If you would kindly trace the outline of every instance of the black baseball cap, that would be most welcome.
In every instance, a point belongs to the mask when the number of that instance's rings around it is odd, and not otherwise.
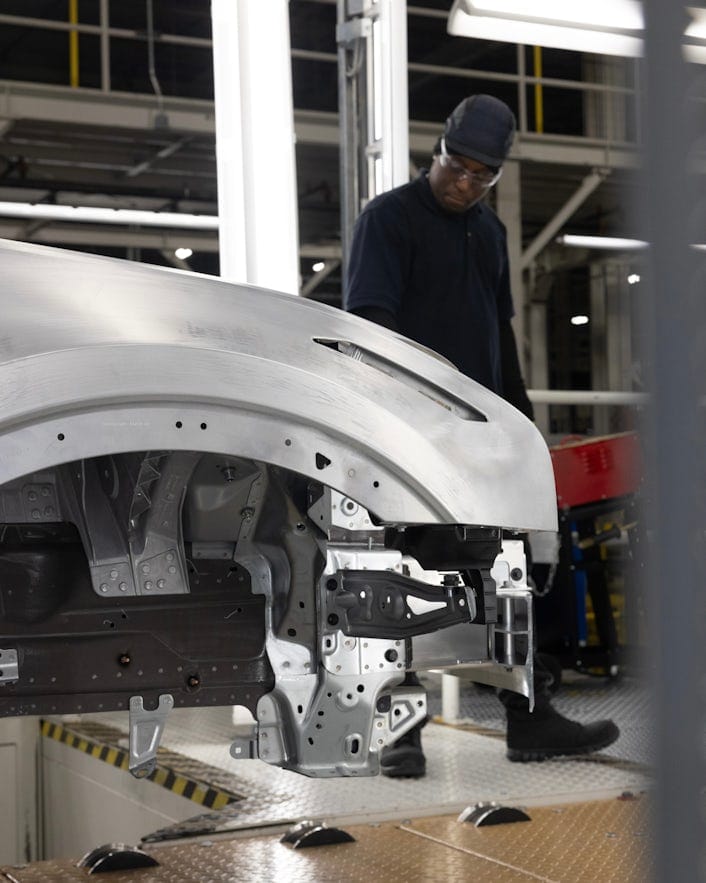
[[[446,121],[444,131],[444,136],[447,149],[451,152],[466,156],[492,168],[499,168],[504,162],[511,147],[514,136],[516,125],[514,114],[504,102],[490,95],[480,94],[468,96],[456,107]]]

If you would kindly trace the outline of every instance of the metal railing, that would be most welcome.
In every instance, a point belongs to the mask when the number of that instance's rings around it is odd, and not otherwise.
[[[502,72],[409,60],[408,69],[410,74],[423,74],[469,81],[469,92],[473,82],[515,86],[518,128],[521,135],[539,139],[555,134],[547,129],[547,110],[552,101],[548,90],[560,90],[580,94],[583,105],[583,130],[574,134],[595,144],[636,146],[639,142],[641,130],[639,103],[635,98],[638,86],[637,65],[633,66],[635,86],[593,81],[590,77],[579,80],[542,76],[542,51],[533,49],[533,74],[526,70],[526,46],[516,45],[516,72]],[[66,72],[67,83],[80,90],[79,69],[80,36],[99,36],[100,77],[100,92],[111,93],[111,40],[128,40],[143,43],[153,40],[155,44],[211,49],[213,43],[209,38],[187,35],[115,27],[110,25],[110,0],[99,0],[98,24],[81,23],[75,3],[69,6],[69,17],[65,20],[42,18],[4,13],[0,14],[0,24],[50,31],[65,31],[70,43],[69,68]],[[293,60],[337,64],[337,53],[292,47],[291,54]],[[447,19],[447,11],[410,5],[407,10],[409,18],[420,17]],[[533,125],[530,125],[530,95],[534,98]],[[316,0],[324,4],[334,4],[336,0]]]

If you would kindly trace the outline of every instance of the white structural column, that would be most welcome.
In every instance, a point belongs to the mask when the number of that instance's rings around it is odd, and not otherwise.
[[[375,196],[409,180],[409,130],[407,76],[407,7],[405,0],[337,0],[337,39],[339,50],[339,109],[341,160],[341,231],[343,264],[347,264],[354,222],[364,205]]]
[[[295,294],[299,288],[298,235],[288,0],[212,0],[214,71],[221,276],[229,281],[244,282]]]
[[[508,160],[503,166],[503,174],[498,183],[496,210],[500,219],[506,227],[510,272],[510,278],[515,310],[513,324],[517,342],[521,368],[526,372],[525,331],[525,293],[523,280],[522,247],[520,164],[518,160]]]
[[[376,176],[374,191],[370,191],[369,198],[409,181],[409,133],[407,69],[407,4],[401,0],[378,0],[379,14],[373,21],[372,33],[373,83],[373,93],[367,97],[372,103],[376,119],[373,131],[373,142],[382,142],[382,149],[379,154],[382,168],[381,180]]]

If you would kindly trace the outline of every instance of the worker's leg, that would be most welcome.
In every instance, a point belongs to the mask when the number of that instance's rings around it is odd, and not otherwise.
[[[421,731],[427,722],[426,718],[422,723],[416,725],[394,743],[383,750],[381,761],[381,772],[388,777],[399,777],[418,778],[424,776],[426,771],[426,762],[421,743]],[[414,672],[408,672],[402,686],[421,686],[419,679]]]
[[[613,743],[619,736],[619,729],[611,720],[602,720],[586,724],[582,724],[564,717],[551,705],[549,687],[551,676],[535,655],[535,705],[533,713],[529,711],[529,702],[525,697],[513,692],[502,690],[498,695],[505,708],[507,717],[507,755],[510,760],[520,762],[545,760],[549,757],[590,753],[604,748]]]

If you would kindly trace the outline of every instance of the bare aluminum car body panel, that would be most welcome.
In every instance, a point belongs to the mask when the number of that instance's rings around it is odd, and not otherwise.
[[[254,756],[313,775],[362,775],[377,771],[380,749],[425,716],[423,691],[401,685],[405,671],[421,667],[475,665],[480,680],[531,694],[532,621],[521,548],[502,547],[502,530],[556,530],[554,483],[548,451],[535,427],[514,409],[437,356],[384,329],[320,304],[206,277],[36,246],[8,242],[0,247],[3,275],[0,345],[0,715],[131,708],[136,775],[149,773],[159,729],[171,705],[244,704],[256,713],[257,725],[234,742],[234,756]]]
[[[500,398],[400,336],[344,312],[312,302],[197,275],[19,243],[8,243],[0,251],[3,273],[0,351],[0,483],[56,464],[102,454],[145,449],[209,450],[262,460],[321,480],[357,501],[386,522],[488,524],[516,529],[553,530],[556,519],[552,469],[546,446],[533,425]],[[317,470],[317,452],[331,462]],[[346,356],[334,344],[353,345]]]

